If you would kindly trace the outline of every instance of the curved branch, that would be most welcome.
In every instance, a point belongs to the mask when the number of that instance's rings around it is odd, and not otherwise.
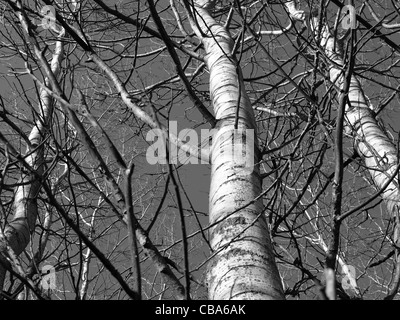
[[[384,28],[389,29],[395,29],[400,28],[400,23],[395,24],[391,24],[385,23],[380,19],[379,18],[373,9],[369,4],[368,0],[365,3],[365,4],[368,8],[372,16],[378,24],[382,25]]]

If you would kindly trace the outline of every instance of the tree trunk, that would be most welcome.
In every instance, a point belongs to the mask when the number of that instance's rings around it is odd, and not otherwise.
[[[395,172],[397,168],[398,161],[396,148],[382,129],[375,118],[374,112],[372,108],[366,101],[363,91],[357,78],[353,75],[351,79],[346,108],[345,118],[347,122],[348,129],[354,138],[354,145],[358,153],[365,162],[366,167],[367,167],[377,189],[381,189]],[[330,81],[335,84],[339,93],[343,85],[344,79],[343,68],[339,68],[344,66],[342,55],[338,50],[338,44],[329,31],[328,27],[325,24],[322,29],[320,45],[324,50],[326,55],[332,62],[329,67],[329,73]],[[398,187],[398,180],[396,177],[382,193],[382,197],[386,202],[389,211],[393,216],[397,216],[397,204],[400,199]],[[317,19],[314,19],[314,25],[318,24]]]
[[[385,188],[381,193],[381,197],[385,202],[390,216],[394,221],[394,243],[399,245],[399,229],[400,225],[398,204],[400,200],[398,172],[398,159],[396,147],[390,140],[377,121],[375,117],[375,113],[372,106],[367,103],[364,93],[358,80],[353,74],[350,81],[348,96],[348,101],[345,106],[345,113],[346,131],[353,136],[354,147],[358,154],[363,160],[369,172],[377,190],[381,190]],[[344,86],[344,72],[345,66],[342,54],[339,49],[339,44],[336,39],[331,33],[327,24],[323,24],[321,30],[319,44],[329,61],[329,79],[336,87],[339,94]],[[305,22],[305,15],[303,11],[297,10],[294,1],[285,4],[286,8],[293,19]],[[315,16],[310,19],[311,28],[317,37],[319,19]],[[390,289],[391,293],[397,291],[399,284],[399,278],[397,276]],[[400,265],[398,261],[397,266],[397,274],[399,275]],[[399,261],[399,249],[395,258]]]
[[[396,147],[390,140],[377,121],[375,117],[375,113],[372,106],[367,103],[364,93],[358,80],[355,76],[351,76],[350,85],[348,95],[348,102],[345,109],[345,119],[347,122],[347,130],[353,137],[354,146],[358,154],[363,160],[371,176],[377,191],[385,188],[381,194],[382,198],[385,202],[388,212],[394,223],[394,243],[398,246],[400,241],[399,236],[399,206],[400,198],[398,172],[398,159]],[[332,62],[329,67],[329,75],[331,82],[336,85],[338,92],[343,88],[344,82],[344,64],[342,55],[338,50],[338,44],[325,24],[322,28],[321,39],[320,43],[327,56]],[[397,292],[399,284],[399,276],[397,275],[391,287],[389,295]],[[397,270],[397,274],[399,274],[399,250],[396,250]],[[317,26],[318,22],[314,17],[312,25]]]
[[[200,36],[206,52],[206,62],[210,75],[210,93],[215,115],[218,122],[212,139],[211,160],[212,164],[209,200],[209,223],[214,226],[210,231],[210,241],[213,251],[213,256],[208,267],[207,279],[209,299],[285,299],[271,244],[268,226],[264,217],[262,200],[260,196],[262,189],[258,166],[259,154],[256,142],[255,152],[247,155],[252,157],[256,165],[249,170],[244,162],[234,158],[235,154],[229,151],[243,143],[242,136],[235,133],[247,130],[255,131],[254,115],[241,78],[237,61],[232,53],[234,43],[229,33],[212,18],[209,11],[212,7],[214,1],[197,1],[195,9],[197,21],[204,36]],[[246,143],[251,143],[251,137],[247,134]]]
[[[41,186],[41,181],[37,178],[42,176],[44,169],[44,148],[42,143],[47,134],[52,119],[54,101],[45,90],[40,90],[39,117],[31,131],[29,137],[31,145],[28,149],[25,159],[26,163],[36,172],[23,173],[15,190],[15,195],[14,202],[15,212],[13,218],[4,229],[4,233],[0,237],[0,255],[3,256],[2,261],[5,262],[4,257],[8,257],[7,246],[18,256],[26,247],[29,244],[31,235],[34,230],[38,212],[37,199]],[[51,64],[52,72],[57,77],[60,71],[61,62],[63,58],[63,46],[62,41],[57,41]],[[6,269],[0,263],[0,291],[3,287]],[[45,85],[50,85],[47,80]]]

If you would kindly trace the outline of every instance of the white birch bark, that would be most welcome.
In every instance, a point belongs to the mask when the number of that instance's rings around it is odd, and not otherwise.
[[[346,104],[345,116],[349,130],[354,138],[354,145],[358,153],[363,159],[378,190],[383,187],[394,173],[397,167],[398,162],[396,149],[394,145],[382,129],[375,118],[374,112],[367,102],[360,84],[357,78],[353,75],[351,79],[348,97],[349,103]],[[338,49],[338,45],[325,24],[322,28],[321,39],[321,47],[325,50],[325,54],[332,62],[329,68],[329,76],[331,81],[335,84],[339,91],[343,87],[344,79],[344,64],[343,59]],[[390,214],[395,217],[398,211],[397,205],[400,198],[398,186],[398,180],[396,177],[383,192],[382,197],[386,202]],[[314,18],[313,20],[315,26],[318,22]]]
[[[92,258],[92,250],[89,248],[87,248],[86,251],[83,256],[83,263],[81,279],[82,282],[79,295],[81,300],[85,300],[87,296],[88,286],[89,288],[89,279],[90,265]],[[95,221],[95,217],[97,212],[104,200],[100,198],[98,202],[97,208],[93,211],[93,213],[91,217],[90,223],[86,222],[84,218],[82,217],[81,217],[83,222],[88,226],[89,230],[89,238],[92,242],[93,238]]]
[[[13,218],[6,226],[2,235],[0,235],[0,255],[7,256],[7,245],[18,255],[23,251],[30,242],[31,234],[34,230],[38,212],[37,203],[37,197],[42,183],[35,176],[32,172],[22,175],[19,181],[19,185],[15,190],[14,206],[15,210]],[[35,171],[36,175],[42,176],[44,169],[44,149],[41,143],[46,136],[51,122],[54,102],[50,95],[44,90],[40,90],[39,116],[29,135],[29,140],[31,144],[30,149],[28,146],[27,155],[25,160]],[[59,40],[56,44],[52,59],[51,66],[53,73],[57,77],[60,71],[63,54],[63,43]],[[2,289],[6,270],[0,265],[0,289]],[[61,38],[65,32],[62,31],[59,36]],[[51,85],[46,81],[48,86]]]
[[[208,267],[207,281],[209,299],[284,299],[281,281],[275,261],[269,234],[269,230],[262,211],[262,200],[258,197],[262,190],[258,167],[256,165],[251,173],[245,169],[243,165],[235,165],[232,156],[226,154],[227,149],[231,150],[234,143],[242,143],[233,138],[237,107],[238,109],[238,129],[255,129],[255,124],[253,112],[250,102],[245,92],[244,83],[238,74],[237,61],[231,53],[234,43],[228,31],[212,18],[209,10],[213,7],[214,1],[196,1],[196,18],[201,30],[207,36],[200,36],[206,51],[206,64],[210,74],[210,93],[216,119],[218,121],[213,139],[211,153],[211,180],[209,200],[209,224],[217,224],[210,230],[210,242],[214,253]],[[253,162],[257,164],[258,155],[256,150]]]
[[[400,195],[398,174],[396,173],[398,164],[397,150],[395,146],[377,122],[373,108],[368,104],[360,83],[354,74],[351,77],[348,95],[348,102],[345,106],[346,131],[353,136],[353,141],[355,149],[364,162],[378,191],[386,187],[381,194],[382,199],[384,200],[390,217],[394,219],[395,224],[394,229],[394,241],[398,246],[399,238],[399,207]],[[342,54],[339,49],[339,45],[336,39],[331,33],[328,26],[324,24],[321,29],[320,38],[320,45],[324,53],[330,62],[329,67],[329,79],[336,87],[339,94],[344,85],[344,74],[345,66]],[[304,21],[305,15],[303,11],[297,10],[293,0],[285,5],[289,13],[293,19]],[[319,22],[317,17],[312,17],[310,24],[312,31],[317,32]]]
[[[350,85],[348,96],[349,103],[346,104],[345,115],[347,123],[348,129],[354,137],[354,145],[359,155],[363,158],[377,189],[381,189],[395,172],[398,163],[397,152],[394,145],[379,125],[375,117],[373,109],[367,102],[359,81],[356,76],[352,75]],[[330,31],[327,25],[323,25],[320,36],[320,45],[326,56],[330,61],[329,70],[329,75],[330,81],[334,83],[339,93],[344,83],[344,65],[342,53],[339,50],[339,46],[336,40]],[[382,197],[386,202],[389,211],[393,217],[397,216],[398,210],[397,205],[400,199],[398,184],[398,180],[396,177],[389,185],[382,194]],[[292,17],[304,19],[304,13],[296,9],[291,1],[285,5]],[[311,28],[317,33],[318,20],[315,16],[311,21]]]
[[[397,151],[395,146],[377,122],[373,108],[367,102],[359,81],[354,75],[352,75],[348,95],[348,102],[345,107],[345,119],[347,123],[347,130],[353,137],[354,146],[358,154],[363,160],[372,178],[376,189],[380,190],[386,187],[381,194],[382,199],[384,200],[389,214],[394,221],[394,243],[399,245],[399,229],[400,225],[399,208],[400,195],[398,175],[397,171],[398,163]],[[326,25],[323,25],[321,35],[321,46],[332,63],[329,67],[329,75],[330,79],[337,87],[339,91],[344,87],[344,65],[343,58],[338,50],[338,44]],[[315,17],[311,22],[316,27],[318,23]],[[399,259],[399,252],[397,249],[396,259]],[[393,175],[397,176],[389,183]],[[397,280],[394,285],[398,286]]]

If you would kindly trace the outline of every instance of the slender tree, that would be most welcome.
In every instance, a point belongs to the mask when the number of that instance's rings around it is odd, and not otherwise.
[[[256,129],[253,112],[244,84],[240,66],[234,55],[234,42],[229,32],[212,18],[210,12],[215,4],[211,1],[196,1],[194,7],[187,10],[200,25],[194,29],[204,45],[206,57],[205,62],[210,73],[210,95],[217,123],[211,150],[211,180],[209,200],[209,221],[211,225],[217,225],[210,230],[210,242],[214,254],[209,266],[207,280],[210,299],[283,299],[281,282],[273,254],[268,228],[263,214],[261,197],[262,191],[258,166],[247,170],[245,161],[235,162],[235,152],[227,152],[242,144],[242,135],[237,133],[247,129],[256,136]],[[259,164],[259,151],[256,143],[253,163]],[[251,135],[245,143],[255,143]]]
[[[388,213],[394,222],[394,243],[398,246],[399,236],[399,209],[397,204],[400,198],[400,193],[398,177],[398,153],[395,146],[379,124],[375,117],[375,107],[367,102],[359,81],[353,72],[356,48],[354,48],[355,38],[351,35],[348,56],[345,63],[342,51],[343,46],[330,31],[323,17],[324,12],[313,10],[310,17],[310,27],[316,40],[328,62],[329,79],[340,95],[339,102],[335,158],[336,164],[335,171],[334,190],[335,206],[332,227],[333,236],[327,252],[327,269],[335,271],[336,258],[338,253],[340,223],[350,214],[341,212],[342,200],[343,160],[342,156],[344,125],[349,135],[353,137],[354,148],[363,161],[371,176],[376,188],[380,193],[387,206]],[[293,1],[285,4],[294,19],[305,21],[305,13],[297,9]],[[332,287],[327,287],[328,296],[334,300],[336,296],[333,280]],[[397,278],[392,285],[389,296],[393,295],[398,290],[399,282]],[[345,21],[351,28],[350,33],[355,36],[355,21],[351,23]],[[400,273],[399,265],[396,266],[396,274]],[[346,18],[356,20],[355,15]],[[396,259],[398,259],[398,250],[396,250]]]

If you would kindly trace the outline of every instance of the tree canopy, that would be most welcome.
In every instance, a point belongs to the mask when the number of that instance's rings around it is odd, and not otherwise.
[[[285,0],[173,0],[167,1],[107,0],[0,0],[0,290],[0,299],[362,299],[397,299],[400,281],[399,198],[399,119],[400,7],[395,1]],[[238,145],[247,147],[239,151],[250,163],[223,149]]]

